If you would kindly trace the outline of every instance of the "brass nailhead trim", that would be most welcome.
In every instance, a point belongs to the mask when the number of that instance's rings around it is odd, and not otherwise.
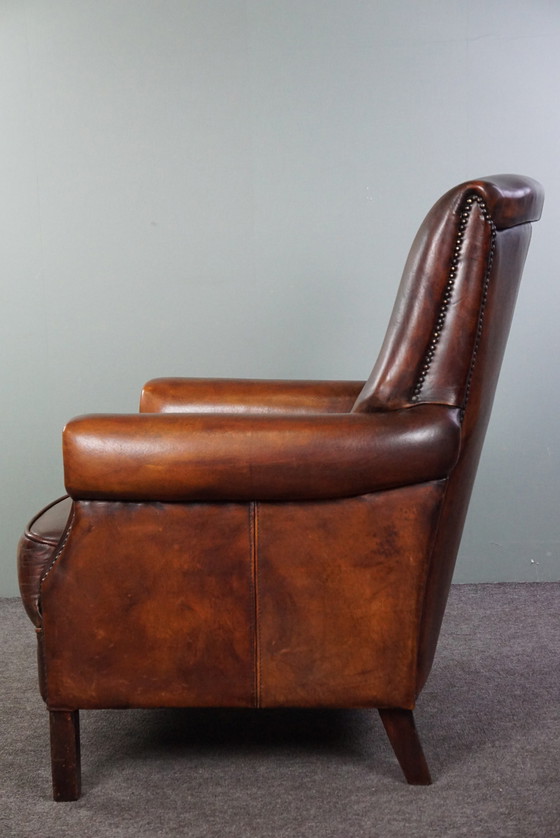
[[[427,376],[429,372],[445,323],[448,307],[453,295],[460,255],[462,248],[465,231],[474,205],[478,204],[484,218],[490,224],[492,240],[485,273],[483,289],[474,348],[468,375],[464,403],[461,409],[462,418],[470,393],[470,388],[476,359],[482,334],[482,327],[488,294],[489,283],[495,248],[496,228],[486,205],[480,196],[474,194],[467,197],[464,204],[459,213],[459,222],[456,241],[453,250],[448,276],[438,314],[412,395],[412,402],[418,402]]]

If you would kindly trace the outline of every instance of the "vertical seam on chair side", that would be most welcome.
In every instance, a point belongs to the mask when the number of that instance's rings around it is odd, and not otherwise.
[[[424,571],[424,575],[421,593],[418,601],[419,605],[418,612],[418,629],[416,637],[415,664],[415,701],[425,684],[418,688],[418,682],[420,663],[420,657],[423,651],[424,646],[423,642],[424,638],[424,622],[426,610],[426,600],[428,593],[428,588],[433,570],[433,560],[434,552],[442,522],[443,512],[447,495],[449,491],[449,479],[448,477],[443,480],[444,484],[439,502],[439,506],[437,514],[437,521],[431,532],[431,542],[429,550],[429,554]]]
[[[463,404],[461,408],[461,419],[463,418],[470,391],[470,387],[482,332],[482,327],[488,294],[489,283],[495,247],[496,235],[496,228],[486,204],[480,196],[475,193],[467,196],[459,211],[459,223],[448,276],[438,314],[411,398],[412,403],[418,401],[436,353],[445,323],[448,309],[453,295],[465,230],[475,203],[480,207],[483,217],[491,227],[491,244],[487,260],[483,284],[483,289],[479,311],[476,337],[468,373]]]
[[[58,548],[54,554],[52,561],[40,580],[40,584],[42,585],[59,559],[65,547],[71,533],[75,515],[74,505],[72,509],[67,525],[66,531],[61,542],[60,543]]]
[[[261,702],[261,673],[260,650],[259,621],[260,623],[259,608],[258,563],[258,505],[255,501],[250,504],[250,528],[251,550],[251,573],[253,604],[253,687],[254,703],[256,707],[259,707]]]

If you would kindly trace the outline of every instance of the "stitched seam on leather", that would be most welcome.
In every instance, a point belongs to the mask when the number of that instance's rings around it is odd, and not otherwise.
[[[467,196],[459,211],[459,222],[448,277],[434,327],[432,331],[429,343],[423,359],[420,372],[412,393],[411,401],[416,402],[420,400],[420,396],[438,347],[446,319],[447,312],[453,293],[465,231],[474,205],[478,204],[484,219],[491,226],[491,244],[488,256],[483,283],[483,289],[479,311],[477,330],[466,383],[464,400],[461,409],[462,420],[470,392],[470,386],[481,337],[483,321],[488,293],[489,282],[495,248],[496,234],[496,228],[485,203],[481,197],[475,193]]]
[[[70,535],[75,516],[74,508],[73,506],[66,531],[58,549],[55,553],[51,563],[41,578],[40,583],[41,584],[45,581],[48,576],[60,557],[65,547]]]
[[[258,503],[252,502],[250,506],[250,526],[251,548],[252,583],[253,605],[253,649],[254,671],[254,684],[253,689],[255,706],[259,707],[261,703],[261,673],[260,650],[259,624],[260,620],[259,609],[258,570]]]

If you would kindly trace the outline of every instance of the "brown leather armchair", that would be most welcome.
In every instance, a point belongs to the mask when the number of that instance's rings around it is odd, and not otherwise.
[[[70,421],[62,437],[67,496],[34,517],[19,546],[21,596],[38,635],[40,688],[50,713],[54,798],[76,800],[80,792],[78,712],[80,708],[231,707],[377,707],[407,782],[426,785],[431,780],[414,724],[413,708],[431,668],[463,525],[531,233],[542,207],[542,189],[533,180],[509,174],[461,184],[443,196],[429,213],[413,244],[380,356],[367,382],[333,382],[164,379],[149,382],[143,390],[139,415],[90,415]]]

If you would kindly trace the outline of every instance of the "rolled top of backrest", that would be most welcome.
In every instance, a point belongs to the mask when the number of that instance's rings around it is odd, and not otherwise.
[[[443,201],[457,192],[462,195],[465,191],[476,193],[484,202],[497,230],[505,229],[522,224],[539,220],[542,210],[544,198],[544,192],[541,184],[530,178],[513,174],[502,174],[465,183],[448,192],[441,200]]]
[[[512,306],[505,306],[511,314],[524,261],[530,233],[530,223],[539,219],[543,203],[543,188],[532,179],[516,175],[499,175],[464,183],[447,192],[431,209],[420,228],[410,251],[387,332],[377,361],[353,408],[355,412],[407,407],[422,402],[437,402],[463,408],[468,395],[488,298],[497,281],[511,299]],[[509,241],[512,256],[506,264],[498,240]],[[504,321],[505,334],[510,325]],[[521,242],[514,246],[512,237]],[[510,228],[520,228],[519,235]]]

